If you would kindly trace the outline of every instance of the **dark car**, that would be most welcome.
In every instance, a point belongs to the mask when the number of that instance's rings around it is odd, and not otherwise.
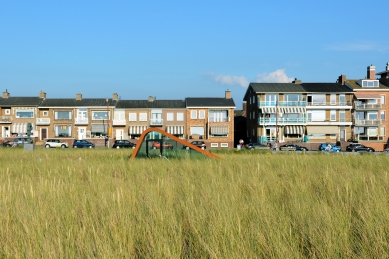
[[[131,142],[127,140],[115,140],[113,145],[112,148],[118,148],[116,149],[125,148],[135,148],[136,146],[136,144]]]
[[[308,148],[304,147],[294,144],[285,144],[281,146],[280,145],[280,150],[283,151],[308,151]]]
[[[346,151],[351,152],[358,152],[362,151],[369,152],[375,152],[375,149],[371,147],[368,147],[362,144],[358,143],[354,143],[350,144],[346,147]]]
[[[197,147],[202,149],[206,149],[206,145],[204,141],[192,141],[191,144],[196,146]],[[185,149],[189,148],[188,146],[184,145],[183,148]]]
[[[17,147],[17,146],[30,143],[28,139],[29,138],[14,138],[14,139],[6,141],[5,140],[2,144],[2,146],[7,147]]]
[[[252,149],[250,150],[257,149],[270,149],[270,146],[259,143],[255,143],[252,142],[248,143],[245,147],[248,149]]]
[[[94,144],[86,140],[74,140],[73,144],[73,148],[85,148],[83,147],[90,148],[94,148],[95,146]]]

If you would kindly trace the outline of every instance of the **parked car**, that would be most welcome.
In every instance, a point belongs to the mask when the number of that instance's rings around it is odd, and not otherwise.
[[[285,144],[281,146],[280,145],[280,150],[283,151],[308,151],[308,148],[304,147],[294,144]]]
[[[6,141],[5,140],[2,144],[2,146],[7,147],[15,147],[21,145],[30,143],[28,139],[29,138],[16,138]]]
[[[156,141],[154,141],[152,145],[152,148],[155,149],[160,149],[160,142]],[[169,143],[163,142],[163,148],[168,149],[173,149],[173,146]]]
[[[82,148],[86,147],[89,148],[94,148],[95,146],[94,144],[86,140],[74,140],[73,144],[73,148]]]
[[[346,147],[346,151],[351,152],[357,152],[361,151],[370,152],[375,152],[375,149],[371,147],[368,147],[362,144],[358,143],[353,143],[351,144],[350,144]]]
[[[120,149],[121,148],[135,148],[136,146],[136,144],[131,142],[127,140],[115,140],[113,145],[112,148]]]
[[[69,143],[63,142],[59,139],[47,139],[44,146],[46,147],[44,148],[58,148],[56,147],[64,148],[68,148],[68,144]]]
[[[202,149],[206,149],[206,145],[204,141],[192,141],[191,144],[196,146],[197,147]],[[185,149],[189,148],[189,147],[185,145],[184,144],[183,149]]]
[[[244,146],[248,149],[254,150],[255,149],[270,149],[270,147],[266,145],[259,143],[255,143],[251,142],[247,144]]]
[[[319,146],[319,151],[337,152],[339,152],[341,151],[341,148],[338,146],[335,145],[337,144],[331,143],[321,143]]]

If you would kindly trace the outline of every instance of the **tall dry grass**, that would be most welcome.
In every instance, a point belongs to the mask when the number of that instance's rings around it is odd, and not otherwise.
[[[221,154],[222,160],[177,160],[155,159],[128,160],[129,150],[38,150],[30,152],[14,149],[0,149],[1,164],[0,175],[0,257],[5,258],[389,258],[388,156],[382,155],[336,155],[288,154]]]

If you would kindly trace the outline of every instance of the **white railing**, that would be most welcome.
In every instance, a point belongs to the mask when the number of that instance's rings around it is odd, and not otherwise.
[[[126,120],[124,119],[113,119],[113,125],[126,125]]]
[[[163,119],[151,119],[150,122],[150,126],[163,125]]]
[[[50,118],[37,118],[36,121],[36,125],[50,125]]]
[[[75,124],[82,125],[84,125],[88,124],[88,118],[75,118]]]
[[[11,116],[1,116],[0,119],[0,123],[7,123],[11,122]]]

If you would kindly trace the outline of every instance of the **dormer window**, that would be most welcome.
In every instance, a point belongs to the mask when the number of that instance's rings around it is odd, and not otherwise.
[[[361,85],[363,87],[379,87],[379,81],[377,80],[362,80]]]

